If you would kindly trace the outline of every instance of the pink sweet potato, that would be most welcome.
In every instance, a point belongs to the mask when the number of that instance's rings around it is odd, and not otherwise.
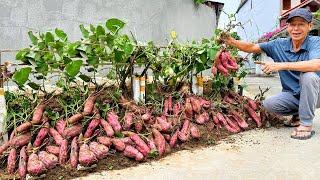
[[[168,134],[163,134],[165,133],[162,134],[165,139],[165,140],[169,142],[171,138],[172,137]]]
[[[174,104],[173,111],[174,116],[178,116],[182,111],[181,104],[182,103],[178,102]]]
[[[49,124],[47,121],[44,125],[39,131],[34,142],[33,146],[35,147],[39,147],[42,143],[42,142],[49,132]]]
[[[10,146],[10,141],[8,141],[4,143],[0,146],[0,155],[1,157],[2,153],[6,151]]]
[[[225,115],[225,119],[227,123],[225,126],[226,129],[231,132],[236,133],[240,132],[241,130],[237,124],[237,123],[232,121],[226,116]]]
[[[133,123],[133,113],[131,112],[126,112],[124,117],[124,121],[123,128],[125,130],[130,130],[131,127]]]
[[[61,165],[66,163],[67,159],[68,145],[68,141],[64,139],[61,141],[61,143],[59,151],[59,162]]]
[[[53,128],[49,128],[49,132],[51,136],[52,136],[54,140],[57,145],[60,145],[62,140],[63,140],[63,137]]]
[[[73,124],[78,122],[82,120],[84,118],[83,114],[79,113],[76,114],[70,117],[67,121],[69,124]]]
[[[157,148],[153,139],[154,138],[146,138],[147,144],[150,150],[152,151],[157,150]]]
[[[71,125],[70,127],[66,128],[65,129],[63,135],[63,137],[68,138],[72,138],[81,134],[82,130],[82,124],[78,123],[78,124]]]
[[[154,141],[155,143],[160,156],[162,156],[165,152],[165,142],[166,142],[163,136],[162,135],[157,129],[153,128],[152,131],[154,137]]]
[[[128,145],[128,147],[127,145],[123,152],[124,156],[131,158],[133,158],[137,161],[142,161],[144,158],[143,154],[138,151],[137,149],[132,146]]]
[[[207,112],[203,112],[203,113],[199,115],[197,113],[196,117],[196,121],[197,123],[202,125],[209,121],[210,120],[209,115]]]
[[[207,109],[211,107],[211,102],[210,101],[205,99],[201,97],[199,98],[200,104],[203,108]]]
[[[227,122],[222,114],[218,112],[216,115],[217,119],[218,117],[219,123],[220,124],[224,126],[227,125]]]
[[[114,138],[110,140],[112,141],[112,143],[116,150],[121,152],[122,151],[125,149],[126,145],[124,142],[119,139],[115,138]]]
[[[84,105],[83,115],[87,116],[88,115],[92,114],[94,107],[95,102],[97,98],[97,95],[93,94],[89,96]]]
[[[136,132],[139,133],[143,130],[143,125],[142,120],[136,120],[135,124],[134,122]]]
[[[84,135],[85,138],[88,138],[92,136],[94,132],[94,130],[95,130],[98,125],[99,127],[100,121],[100,119],[92,119],[88,126],[86,131]]]
[[[169,105],[168,99],[166,99],[164,100],[163,111],[163,115],[168,115],[169,109],[168,105]]]
[[[88,166],[98,162],[98,160],[95,154],[92,152],[87,144],[83,144],[80,146],[79,155],[79,162],[81,165]]]
[[[145,122],[149,123],[149,121],[152,117],[151,111],[150,113],[149,111],[147,112],[141,116],[141,119]]]
[[[232,116],[234,119],[242,129],[246,129],[248,128],[248,124],[247,123],[241,116],[237,111],[233,110],[232,110],[229,112],[233,115]]]
[[[213,119],[214,124],[219,128],[221,128],[221,125],[219,120],[217,116],[216,116],[214,112],[211,112]]]
[[[258,127],[261,127],[262,125],[261,119],[252,108],[247,105],[244,105],[244,107],[250,116],[256,123]]]
[[[181,129],[178,133],[178,138],[183,142],[188,141],[190,136],[190,120],[186,119],[183,124],[182,128]]]
[[[178,139],[178,137],[179,129],[177,129],[170,139],[169,145],[173,148],[176,144]]]
[[[36,176],[41,174],[45,172],[46,170],[44,163],[41,161],[39,159],[38,155],[34,153],[32,153],[29,157],[27,165],[27,170],[29,174],[34,175]]]
[[[51,154],[45,151],[40,151],[38,155],[40,161],[42,161],[45,166],[47,170],[54,168],[59,162],[58,157],[53,154]]]
[[[59,119],[61,120],[58,120],[55,126],[56,130],[57,128],[58,133],[62,135],[66,127],[66,123],[63,119]]]
[[[118,116],[115,112],[111,111],[112,112],[108,112],[107,115],[107,120],[108,122],[112,127],[115,132],[120,132],[121,130],[121,126],[118,120]]]
[[[42,119],[43,113],[46,107],[46,104],[45,103],[41,103],[41,104],[37,106],[34,112],[32,119],[32,124],[40,124]]]
[[[167,121],[166,117],[164,116],[159,116],[161,117],[156,117],[156,122],[159,126],[158,125],[158,130],[161,131],[165,132],[169,131],[172,127],[170,123],[168,122]]]
[[[130,137],[123,137],[125,138],[119,138],[119,140],[120,140],[127,145],[134,145],[135,144],[131,139]],[[131,134],[129,135],[130,136],[131,136]],[[131,133],[133,134],[135,133]]]
[[[27,170],[27,161],[26,146],[23,146],[20,151],[19,158],[19,162],[18,173],[21,179],[22,179],[26,176]]]
[[[78,163],[79,154],[78,150],[79,151],[77,139],[77,137],[74,137],[71,143],[70,161],[71,166],[72,168],[76,168]]]
[[[191,137],[196,138],[197,139],[201,137],[201,134],[199,129],[195,124],[191,123],[190,127]]]
[[[9,174],[13,174],[15,170],[16,163],[17,153],[15,148],[12,148],[10,151],[9,156],[8,154],[7,167],[7,171]]]
[[[50,146],[46,146],[46,151],[49,153],[53,154],[57,156],[59,156],[60,147],[56,146],[48,145]]]
[[[96,142],[91,142],[89,145],[89,149],[94,153],[99,160],[104,159],[108,154],[109,148],[106,146],[102,144],[100,144]]]
[[[11,146],[18,147],[20,147],[28,144],[31,140],[31,133],[29,132],[13,137],[14,138],[10,140],[10,142]]]
[[[211,72],[213,76],[214,77],[215,77],[217,73],[217,69],[214,65],[213,67],[212,65]]]
[[[256,102],[253,100],[249,98],[248,99],[248,103],[249,107],[250,107],[255,111],[258,109],[257,106]]]
[[[102,144],[108,147],[112,145],[112,142],[110,137],[104,136],[99,136],[101,137],[97,137],[97,141]]]
[[[190,98],[186,98],[185,107],[185,111],[186,117],[191,118],[193,115],[193,111],[191,102]]]
[[[26,122],[25,122],[17,127],[16,130],[16,132],[21,132],[29,130],[32,126],[32,123],[28,121]]]
[[[102,119],[100,119],[100,123],[106,133],[107,136],[112,137],[114,135],[114,131],[112,127],[106,120]]]
[[[199,100],[195,97],[190,97],[190,101],[192,106],[192,108],[195,113],[200,113],[201,109],[201,105]]]
[[[150,150],[150,149],[146,143],[136,134],[134,134],[130,136],[131,140],[135,143],[138,150],[145,156],[147,156],[149,154]]]

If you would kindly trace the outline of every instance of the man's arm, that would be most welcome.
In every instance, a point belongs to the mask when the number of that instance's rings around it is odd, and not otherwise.
[[[249,42],[248,42],[237,40],[231,37],[228,37],[225,41],[226,44],[233,46],[237,48],[242,51],[249,53],[261,53],[262,51],[259,45],[260,44],[256,44]]]
[[[287,62],[269,63],[264,63],[264,65],[262,67],[263,72],[268,73],[275,72],[273,71],[288,70],[304,72],[316,72],[320,71],[320,59],[314,59],[312,60],[307,61],[291,62]]]

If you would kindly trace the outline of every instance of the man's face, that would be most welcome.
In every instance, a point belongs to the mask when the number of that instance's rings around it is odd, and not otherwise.
[[[291,19],[292,20],[288,23],[288,27],[287,29],[289,34],[293,41],[303,41],[308,34],[312,27],[311,23],[308,23],[307,21],[300,17],[295,17]]]

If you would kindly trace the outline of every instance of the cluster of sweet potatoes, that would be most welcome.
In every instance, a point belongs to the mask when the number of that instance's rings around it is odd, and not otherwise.
[[[211,71],[214,77],[219,71],[223,76],[228,76],[231,71],[235,71],[238,70],[238,65],[235,58],[233,57],[232,57],[231,53],[225,50],[224,51],[220,51],[218,52],[214,61],[214,65],[212,66]]]
[[[224,94],[223,103],[227,104],[229,108],[224,108],[216,107],[216,103],[199,96],[191,95],[184,95],[181,99],[176,99],[169,95],[164,99],[161,114],[155,112],[152,107],[145,107],[128,100],[122,96],[116,103],[121,109],[120,113],[111,108],[103,118],[99,110],[96,105],[97,94],[92,94],[86,101],[82,112],[77,113],[68,118],[57,120],[53,127],[51,121],[44,113],[46,107],[48,108],[46,103],[42,103],[35,109],[31,121],[26,122],[18,126],[12,133],[9,141],[0,146],[0,156],[7,157],[7,172],[10,174],[18,173],[22,179],[28,174],[35,176],[40,175],[57,166],[69,166],[76,169],[80,166],[90,166],[97,163],[109,155],[111,149],[123,155],[136,161],[143,161],[155,155],[163,156],[177,146],[193,139],[200,139],[202,135],[200,129],[201,126],[226,130],[232,133],[236,133],[248,129],[248,124],[246,120],[250,117],[260,127],[262,123],[259,114],[260,107],[256,102],[251,99],[243,97],[231,91]],[[35,125],[40,127],[38,131],[32,135],[30,129]],[[87,117],[91,117],[84,127],[83,121]],[[244,102],[246,102],[241,110]]]

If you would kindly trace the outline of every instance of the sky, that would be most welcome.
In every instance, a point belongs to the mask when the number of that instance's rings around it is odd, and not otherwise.
[[[224,7],[223,10],[224,11],[229,14],[234,14],[236,11],[240,3],[240,0],[216,0],[214,1],[224,3]],[[223,12],[222,12],[220,16],[219,23],[218,27],[221,28],[222,28],[228,23],[228,19],[227,15]]]

